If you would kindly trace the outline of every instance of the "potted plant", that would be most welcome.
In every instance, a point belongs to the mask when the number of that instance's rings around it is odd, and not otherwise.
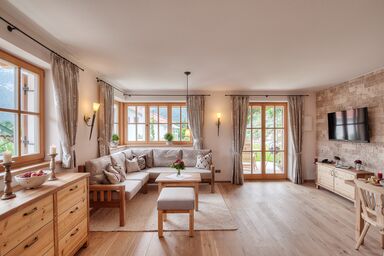
[[[173,140],[173,134],[171,133],[166,133],[164,136],[165,141],[166,139],[166,145],[171,145]]]
[[[117,146],[119,141],[119,136],[117,134],[113,134],[112,137],[112,142],[113,146]]]
[[[360,160],[356,160],[354,161],[355,167],[355,169],[359,171],[360,170],[361,170],[362,165],[362,161]]]
[[[180,176],[181,174],[181,172],[180,171],[185,169],[185,165],[183,161],[184,160],[178,159],[173,163],[172,162],[171,168],[175,168],[177,171],[177,176]]]

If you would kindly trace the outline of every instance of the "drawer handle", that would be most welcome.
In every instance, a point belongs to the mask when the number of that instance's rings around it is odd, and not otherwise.
[[[73,191],[77,189],[78,187],[78,185],[75,186],[68,191]]]
[[[80,208],[77,207],[73,210],[69,212],[72,214],[78,210]]]
[[[36,207],[33,208],[33,209],[28,212],[24,213],[23,215],[24,217],[29,215],[33,213],[39,209]]]
[[[79,231],[79,228],[75,228],[77,229],[72,233],[71,234],[70,236],[72,237],[73,236]]]
[[[38,241],[38,236],[36,236],[30,243],[25,245],[24,248],[25,249],[29,248],[30,247],[35,243]]]

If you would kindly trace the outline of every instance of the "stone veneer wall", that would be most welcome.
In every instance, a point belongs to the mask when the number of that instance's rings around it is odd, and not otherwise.
[[[330,88],[319,91],[316,95],[317,113],[316,117],[317,127],[317,154],[319,161],[325,158],[332,159],[335,155],[340,156],[343,162],[353,166],[354,160],[359,159],[363,161],[364,169],[376,172],[379,170],[384,171],[384,69],[382,69],[357,78]],[[370,132],[370,143],[359,143],[328,141],[328,132],[327,113],[361,107],[368,107],[368,112]]]

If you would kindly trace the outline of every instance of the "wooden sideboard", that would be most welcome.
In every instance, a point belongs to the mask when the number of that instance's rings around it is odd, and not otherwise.
[[[317,163],[316,174],[316,186],[317,188],[321,187],[331,191],[354,202],[355,200],[355,187],[345,182],[345,181],[349,180],[353,180],[359,178],[366,178],[375,174],[367,171],[360,171],[353,169],[348,169],[336,168],[335,165],[321,163]]]
[[[30,190],[21,190],[16,193],[16,198],[0,202],[0,255],[8,256],[19,255],[33,255],[60,256],[73,255],[83,246],[87,245],[89,229],[89,219],[88,180],[89,174],[85,173],[66,173],[57,175],[58,180],[54,181],[48,181],[39,188]]]

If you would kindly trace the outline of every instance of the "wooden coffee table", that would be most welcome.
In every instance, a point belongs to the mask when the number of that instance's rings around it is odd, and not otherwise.
[[[158,183],[158,187],[159,193],[160,193],[163,187],[192,187],[194,188],[195,196],[195,210],[198,211],[198,200],[199,184],[201,181],[201,175],[198,173],[185,173],[181,175],[186,175],[181,179],[177,179],[173,177],[168,177],[171,176],[175,176],[175,173],[162,173],[156,178],[155,182]]]

